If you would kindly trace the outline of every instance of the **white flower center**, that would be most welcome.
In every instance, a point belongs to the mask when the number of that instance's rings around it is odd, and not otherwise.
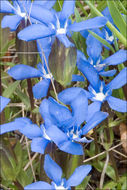
[[[61,28],[60,23],[60,21],[57,15],[56,14],[57,24],[56,23],[57,28],[56,33],[57,35],[62,34],[66,34],[67,24],[68,26],[68,21],[67,19],[64,25],[65,26]]]
[[[67,190],[67,188],[65,188],[65,187],[61,185],[62,186],[57,186],[55,183],[55,189],[58,190]]]
[[[45,74],[44,77],[48,79],[54,78],[53,77],[53,76],[50,72],[49,74]]]
[[[106,32],[106,39],[111,42],[114,40],[113,34],[112,37],[111,35],[110,37],[107,31]]]
[[[105,99],[107,95],[107,93],[104,94],[103,91],[103,84],[101,82],[100,90],[101,91],[97,93],[93,88],[92,91],[92,92],[94,95],[93,99],[103,102]]]
[[[66,34],[66,29],[64,28],[59,28],[58,30],[57,28],[57,32],[58,36],[60,34]]]
[[[101,91],[100,93],[96,93],[96,94],[94,98],[95,100],[102,101],[105,99],[106,95],[104,95]]]

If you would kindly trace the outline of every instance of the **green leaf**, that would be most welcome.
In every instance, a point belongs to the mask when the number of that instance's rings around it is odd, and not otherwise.
[[[22,184],[23,187],[27,185],[32,183],[33,179],[33,175],[31,171],[30,171],[30,175],[27,175],[27,172],[25,172],[22,170],[17,177],[17,181],[18,180],[20,184]],[[29,169],[31,170],[31,168]]]
[[[113,180],[114,180],[115,182],[116,178],[115,172],[112,166],[108,165],[107,168],[106,172],[107,176],[108,176]],[[100,172],[102,172],[103,168],[105,163],[100,161],[97,163],[93,163],[93,166]]]
[[[27,111],[30,107],[30,102],[29,97],[25,94],[20,91],[22,90],[16,89],[16,91],[17,95],[26,106]]]
[[[17,165],[16,166],[16,177],[18,175],[22,168],[23,162],[23,158],[22,160],[23,155],[22,152],[22,148],[20,142],[17,142],[16,147],[15,145],[14,151],[16,158]]]
[[[15,82],[11,84],[4,90],[3,95],[5,97],[9,98],[14,92],[18,85],[19,85],[20,81],[15,81]]]
[[[75,69],[77,56],[77,52],[75,47],[71,47],[67,48],[57,39],[56,39],[52,47],[52,49],[49,58],[49,66],[50,70],[53,75],[55,80],[65,87],[66,86],[71,83],[72,78],[72,74],[73,74]]]
[[[95,33],[89,30],[89,33],[97,39],[103,44],[111,49],[114,54],[115,52],[115,51],[113,47],[105,40]]]
[[[7,146],[5,146],[2,142],[2,147],[0,144],[0,150],[1,158],[0,156],[1,171],[1,175],[4,180],[8,180],[9,182],[9,180],[13,181],[15,178],[16,177],[15,172],[15,168],[16,166],[15,161],[13,157],[13,156],[9,150]]]
[[[119,29],[121,33],[122,33],[125,38],[126,36],[126,30],[127,26],[125,21],[122,16],[118,8],[117,9],[117,4],[116,6],[117,1],[112,0],[112,1],[107,0],[107,5],[108,3],[109,10],[113,19],[114,23]]]

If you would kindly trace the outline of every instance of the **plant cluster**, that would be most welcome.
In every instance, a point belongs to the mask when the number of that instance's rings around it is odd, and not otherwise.
[[[51,158],[52,152],[57,150],[65,156],[72,156],[72,162],[76,163],[76,159],[80,158],[80,155],[84,155],[84,145],[95,141],[90,134],[94,132],[96,135],[96,127],[102,122],[106,124],[116,115],[123,119],[121,113],[127,112],[127,103],[122,88],[126,83],[126,77],[127,69],[123,64],[127,59],[127,51],[123,49],[119,49],[119,43],[126,45],[125,39],[126,35],[125,28],[125,14],[121,14],[118,9],[114,1],[111,2],[107,1],[103,10],[99,11],[91,1],[84,1],[92,9],[89,20],[85,17],[81,17],[76,5],[80,5],[79,7],[84,10],[83,14],[88,14],[80,2],[73,0],[55,1],[57,0],[11,0],[13,1],[3,0],[1,2],[0,13],[9,13],[9,15],[4,16],[1,23],[2,28],[9,27],[11,31],[17,31],[17,40],[26,41],[25,44],[29,43],[29,41],[34,42],[32,45],[37,47],[38,55],[38,61],[31,66],[27,57],[27,64],[22,63],[17,64],[7,70],[7,74],[17,81],[13,83],[27,79],[28,87],[29,101],[31,104],[31,114],[30,118],[23,114],[22,117],[16,118],[10,122],[2,124],[0,129],[1,135],[9,132],[18,131],[31,141],[31,151],[36,153],[45,154],[44,161],[44,171],[51,180],[50,184],[44,181],[40,181],[25,185],[24,189],[52,189],[60,190],[64,189],[69,190],[73,187],[80,185],[84,179],[92,169],[91,165],[82,165],[74,164],[75,167],[71,176],[65,175],[66,168],[63,173],[61,167]],[[1,97],[1,113],[11,100],[3,94]],[[38,120],[35,117],[34,109],[35,99],[39,104],[37,114],[41,115]],[[120,13],[120,23],[115,20],[113,13]],[[108,142],[107,145],[102,145],[107,151],[111,144]],[[110,130],[107,125],[105,130],[107,135]],[[59,11],[56,10],[59,5]],[[32,81],[34,78],[34,86]],[[50,144],[53,148],[49,148]],[[58,158],[59,153],[56,153]],[[19,32],[20,27],[22,28]]]

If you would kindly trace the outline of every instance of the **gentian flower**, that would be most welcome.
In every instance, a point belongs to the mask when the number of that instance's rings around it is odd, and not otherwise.
[[[0,114],[6,106],[10,101],[10,99],[2,96],[0,96]]]
[[[107,101],[109,105],[111,108],[112,109],[119,112],[126,112],[127,110],[127,101],[123,100],[120,99],[112,96],[112,90],[121,88],[121,87],[125,85],[127,81],[126,78],[127,78],[126,73],[127,75],[127,69],[126,67],[122,70],[121,71],[109,84],[105,85],[104,81],[102,81],[99,79],[99,75],[98,73],[93,66],[86,62],[85,65],[83,61],[81,61],[78,66],[79,70],[81,71],[88,80],[90,84],[89,88],[88,86],[89,92],[90,93],[87,93],[88,98],[95,102],[97,101],[101,106],[103,102]],[[96,104],[95,105],[96,107]]]
[[[47,96],[48,89],[50,84],[51,78],[51,77],[46,71],[44,67],[43,68],[41,63],[40,63],[37,65],[38,69],[35,68],[27,65],[21,64],[19,64],[13,67],[9,70],[8,69],[8,74],[14,78],[14,79],[18,80],[22,80],[30,78],[36,78],[40,77],[43,78],[41,81],[34,86],[33,87],[33,93],[35,98],[38,99],[42,98],[46,96]]]
[[[65,46],[66,47],[73,46],[73,45],[69,40],[67,37],[68,34],[70,37],[70,31],[73,32],[78,32],[87,29],[98,28],[103,26],[106,24],[107,20],[105,17],[97,17],[87,20],[88,21],[83,21],[79,23],[74,22],[76,23],[71,24],[71,20],[68,18],[74,13],[75,1],[75,0],[70,1],[66,0],[64,2],[62,11],[57,13],[55,10],[51,11],[44,9],[41,7],[35,7],[31,9],[31,17],[33,17],[37,20],[41,22],[37,24],[31,24],[33,25],[29,26],[23,30],[18,33],[18,38],[27,41],[34,40],[43,38],[51,36],[56,36]],[[44,12],[44,14],[41,13]]]
[[[31,146],[31,150],[34,152],[38,152],[39,153],[44,154],[46,146],[48,145],[48,143],[52,142],[51,140],[46,133],[46,129],[44,125],[42,124],[40,127],[40,128],[35,124],[33,124],[31,120],[27,118],[23,117],[24,118],[17,118],[13,121],[9,123],[4,124],[0,126],[0,133],[1,135],[5,133],[17,130],[28,138],[32,140]]]
[[[71,190],[71,186],[76,186],[80,184],[83,180],[89,173],[91,170],[92,169],[90,165],[82,165],[76,168],[74,172],[68,180],[67,180],[64,178],[62,178],[62,170],[60,166],[47,154],[48,155],[45,155],[44,165],[44,169],[48,177],[52,180],[51,185],[46,182],[42,181],[39,181],[26,186],[26,187],[23,188],[26,190],[33,189],[56,190]]]
[[[6,15],[2,20],[1,24],[2,28],[4,28],[8,27],[13,31],[15,31],[22,20],[24,20],[26,21],[28,17],[28,15],[31,16],[30,13],[32,7],[34,10],[34,4],[36,9],[36,5],[39,6],[41,6],[46,9],[50,9],[55,3],[55,0],[50,1],[50,2],[46,0],[42,2],[41,0],[36,0],[38,1],[31,2],[31,0],[13,0],[13,4],[12,4],[7,0],[2,0],[1,3],[0,9],[0,13],[9,13],[14,15]]]
[[[114,65],[112,66],[120,64],[126,61],[127,59],[127,50],[120,50],[115,53],[107,58],[106,59],[102,59],[101,53],[102,49],[102,47],[100,43],[92,36],[88,36],[87,41],[86,39],[87,47],[87,53],[89,57],[88,60],[83,53],[78,50],[77,57],[77,65],[80,71],[80,64],[82,68],[83,63],[84,65],[87,64],[87,65],[90,64],[95,68],[99,75],[103,76],[107,76],[108,77],[112,76],[116,73],[116,69],[111,70],[107,71],[104,70],[109,66]],[[80,63],[81,61],[81,65]]]
[[[107,42],[111,44],[114,43],[114,37],[112,31],[106,26],[104,26],[104,28],[102,30],[103,37]],[[112,18],[108,7],[106,7],[102,12],[102,13],[114,26],[118,29],[114,24],[113,19]]]
[[[78,155],[82,155],[83,153],[83,148],[81,144],[79,143],[87,143],[91,142],[91,140],[87,140],[85,136],[87,133],[108,116],[108,114],[103,112],[97,111],[101,108],[95,109],[90,113],[89,110],[88,105],[88,101],[85,92],[82,88],[78,88],[74,87],[75,88],[70,88],[61,92],[58,96],[60,101],[71,106],[72,112],[65,106],[64,106],[57,102],[52,98],[46,99],[43,100],[40,106],[40,112],[44,120],[47,134],[58,147],[61,150],[68,153]],[[85,122],[83,121],[87,121],[86,125],[80,126]],[[88,117],[89,114],[89,119]]]

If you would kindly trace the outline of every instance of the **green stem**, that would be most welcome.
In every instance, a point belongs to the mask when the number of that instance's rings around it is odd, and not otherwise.
[[[126,48],[127,46],[127,41],[125,37],[111,24],[112,23],[108,21],[106,25],[107,25],[107,26],[117,37],[125,46]],[[87,5],[89,5],[89,6],[94,12],[97,16],[103,16],[103,15],[92,3],[88,0],[84,0]]]

